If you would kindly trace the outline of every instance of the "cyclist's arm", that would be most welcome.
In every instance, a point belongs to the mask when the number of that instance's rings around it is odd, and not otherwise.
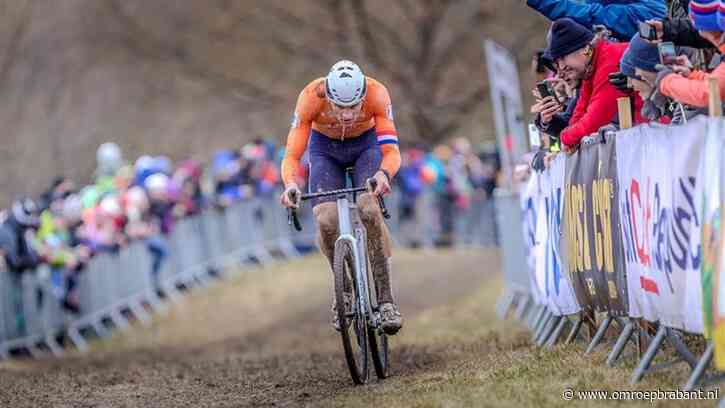
[[[298,171],[301,159],[307,147],[312,124],[314,106],[314,102],[311,98],[310,91],[306,88],[300,95],[298,99],[287,140],[285,152],[281,167],[282,179],[285,186],[295,181],[295,176]]]
[[[391,179],[400,169],[401,159],[396,128],[394,122],[390,97],[384,86],[380,85],[380,87],[373,96],[374,115],[376,130],[377,142],[380,147],[382,154],[382,160],[380,168],[385,170]]]

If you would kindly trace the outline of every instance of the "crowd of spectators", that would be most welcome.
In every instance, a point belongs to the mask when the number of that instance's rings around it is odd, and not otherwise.
[[[619,127],[617,98],[630,97],[633,124],[652,122],[674,125],[683,124],[695,116],[708,113],[709,94],[707,78],[716,78],[720,92],[720,103],[725,102],[725,67],[721,55],[725,50],[725,0],[596,0],[580,1],[558,0],[528,0],[527,4],[552,20],[545,49],[537,53],[533,61],[534,73],[539,81],[532,92],[537,101],[530,110],[535,116],[534,123],[541,137],[541,148],[532,156],[530,168],[542,172],[552,156],[562,151],[568,153],[575,151],[582,142]]]
[[[179,219],[196,215],[210,206],[222,210],[236,202],[254,197],[271,197],[280,185],[280,162],[283,155],[281,148],[267,141],[257,140],[238,149],[218,151],[206,166],[194,160],[186,160],[176,163],[164,156],[141,156],[132,163],[126,161],[118,145],[104,142],[97,150],[97,165],[92,184],[81,187],[67,177],[57,177],[37,199],[23,197],[14,201],[10,208],[0,213],[0,255],[4,258],[6,269],[18,285],[22,273],[34,271],[40,264],[46,264],[50,271],[54,297],[67,312],[76,314],[81,313],[78,292],[78,278],[92,257],[101,253],[116,253],[133,241],[142,241],[151,255],[150,274],[160,296],[165,296],[159,282],[159,273],[169,253],[168,237]],[[474,196],[490,196],[495,185],[498,166],[495,148],[476,153],[467,139],[458,139],[449,145],[441,144],[428,151],[418,147],[403,150],[404,163],[397,181],[402,194],[400,203],[401,221],[413,220],[420,196],[426,188],[435,192],[442,211],[441,225],[450,233],[451,218],[456,209],[465,210]],[[298,173],[300,186],[305,186],[307,163],[303,160]]]

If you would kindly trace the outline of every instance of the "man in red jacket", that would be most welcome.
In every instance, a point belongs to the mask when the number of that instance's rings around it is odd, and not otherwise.
[[[608,78],[610,73],[618,72],[620,61],[629,43],[614,43],[601,39],[595,40],[594,34],[583,26],[568,18],[563,18],[554,22],[551,29],[551,39],[548,51],[548,55],[554,62],[561,76],[571,82],[580,82],[579,99],[573,113],[568,127],[561,132],[561,142],[570,150],[578,145],[582,138],[598,131],[600,127],[607,125],[617,119],[617,99],[627,95],[610,84]],[[640,114],[643,101],[635,94],[634,101],[635,123],[647,122]]]

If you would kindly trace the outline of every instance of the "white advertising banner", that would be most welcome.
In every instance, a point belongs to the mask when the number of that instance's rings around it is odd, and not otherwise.
[[[544,250],[544,246],[546,242],[546,236],[543,230],[545,223],[544,201],[541,193],[540,178],[540,173],[533,173],[526,185],[521,196],[521,201],[523,216],[523,225],[524,241],[526,252],[528,270],[531,284],[531,293],[535,302],[539,304],[546,304],[546,299],[544,295],[545,291],[545,283],[543,275]]]
[[[702,185],[697,183],[707,127],[706,120],[695,120],[684,126],[640,126],[617,133],[616,146],[621,232],[624,245],[629,301],[629,315],[695,333],[702,333],[702,296],[700,280],[701,246],[701,207]]]
[[[544,196],[544,208],[546,212],[546,241],[544,258],[545,292],[551,310],[557,315],[567,315],[577,313],[581,310],[577,301],[570,281],[563,265],[561,248],[562,234],[561,227],[563,218],[564,204],[565,166],[566,160],[563,154],[559,154],[552,161],[549,167],[542,175],[541,189]]]
[[[573,289],[562,265],[560,246],[562,238],[561,227],[563,214],[565,174],[565,158],[563,154],[555,158],[548,169],[542,173],[533,173],[527,183],[522,195],[522,207],[524,222],[524,234],[527,252],[527,261],[533,297],[537,303],[545,305],[556,315],[566,315],[576,313],[580,311]]]

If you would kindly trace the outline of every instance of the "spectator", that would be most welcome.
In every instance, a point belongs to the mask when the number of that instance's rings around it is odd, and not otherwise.
[[[174,221],[173,216],[173,204],[170,199],[168,192],[169,186],[169,179],[164,173],[157,173],[148,177],[145,182],[145,185],[149,200],[149,212],[151,225],[153,229],[153,235],[149,236],[146,241],[146,245],[152,256],[152,269],[151,267],[152,278],[158,295],[164,297],[165,295],[160,286],[160,274],[163,263],[168,255],[168,244],[165,238],[172,230]]]
[[[174,173],[172,180],[172,184],[176,190],[174,197],[176,204],[174,208],[174,213],[176,217],[190,216],[199,214],[204,206],[205,202],[201,187],[201,180],[202,170],[200,165],[196,162],[192,160],[188,160],[181,163]]]
[[[0,250],[5,259],[6,264],[11,272],[20,273],[34,268],[39,265],[41,261],[41,257],[32,245],[34,232],[40,225],[40,220],[38,216],[38,208],[36,203],[32,200],[28,198],[21,198],[14,202],[4,221],[0,225]]]
[[[717,78],[720,91],[721,98],[725,98],[725,64],[720,63],[716,69],[710,74],[697,70],[691,70],[688,61],[680,58],[679,63],[664,69],[658,74],[657,80],[658,88],[662,94],[682,103],[698,107],[707,107],[709,93],[706,78],[711,77]],[[725,2],[718,0],[694,0],[690,2],[690,13],[695,27],[701,36],[718,48],[721,52],[725,52]]]
[[[583,1],[575,0],[527,0],[527,4],[554,22],[562,18],[569,18],[581,25],[591,30],[597,25],[603,25],[613,33],[614,37],[621,41],[628,41],[638,30],[638,22],[647,20],[664,18],[667,8],[664,0],[587,0]]]
[[[42,194],[40,198],[39,210],[42,211],[48,209],[53,201],[59,198],[64,198],[75,190],[75,183],[70,179],[63,176],[59,176],[54,179],[49,189]]]
[[[614,120],[617,113],[616,99],[626,95],[609,83],[608,75],[618,71],[619,63],[627,45],[601,40],[592,42],[595,34],[571,19],[565,18],[556,21],[552,27],[552,35],[549,54],[562,78],[570,82],[581,80],[578,100],[570,121],[570,125],[561,132],[561,142],[570,149],[578,145],[581,139]],[[641,98],[635,97],[636,124],[644,121],[639,113],[642,105]]]

